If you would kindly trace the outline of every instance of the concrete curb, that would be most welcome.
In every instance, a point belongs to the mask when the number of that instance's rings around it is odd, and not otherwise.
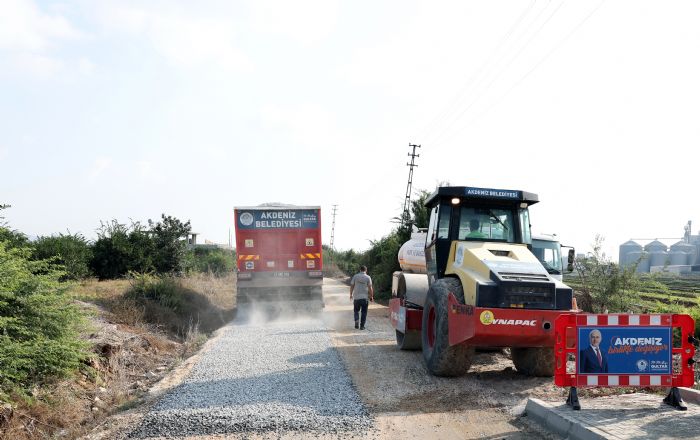
[[[599,430],[594,427],[582,425],[581,423],[556,412],[552,410],[553,406],[545,402],[535,398],[529,398],[524,412],[530,417],[551,431],[565,438],[572,440],[604,440],[608,438]]]
[[[700,404],[700,391],[695,389],[687,388],[680,387],[679,389],[681,397],[684,401],[689,403]]]

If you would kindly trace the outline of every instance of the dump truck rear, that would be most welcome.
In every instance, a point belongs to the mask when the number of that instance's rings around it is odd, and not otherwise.
[[[237,304],[309,301],[316,305],[322,306],[322,289],[323,275],[321,233],[321,209],[317,206],[301,206],[277,204],[266,204],[258,206],[234,208],[235,218],[235,232],[237,256]]]

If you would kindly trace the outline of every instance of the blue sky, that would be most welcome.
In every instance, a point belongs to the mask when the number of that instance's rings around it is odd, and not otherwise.
[[[596,233],[606,237],[606,251],[616,257],[617,246],[630,238],[680,237],[688,219],[700,227],[700,205],[695,201],[700,121],[700,35],[698,2],[605,1],[575,2],[525,0],[500,2],[334,1],[66,1],[0,0],[0,202],[14,206],[4,214],[12,226],[34,236],[77,231],[92,239],[101,220],[144,221],[164,213],[190,221],[202,240],[227,243],[233,207],[274,201],[323,207],[325,242],[330,239],[331,205],[338,204],[335,247],[362,249],[391,230],[390,219],[400,214],[408,172],[406,162],[409,142],[422,144],[413,187],[432,190],[438,183],[527,190],[539,194],[541,202],[531,209],[534,230],[558,235],[582,252],[588,251]]]

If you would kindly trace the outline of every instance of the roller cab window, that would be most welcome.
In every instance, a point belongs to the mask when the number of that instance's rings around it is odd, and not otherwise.
[[[449,239],[451,208],[448,204],[442,206],[437,206],[432,209],[429,223],[427,239],[427,244],[431,243],[437,239]]]
[[[492,241],[515,242],[514,219],[514,213],[512,209],[462,207],[460,213],[458,236],[458,240]]]

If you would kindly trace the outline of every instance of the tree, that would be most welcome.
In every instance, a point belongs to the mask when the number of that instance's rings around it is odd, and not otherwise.
[[[150,218],[148,222],[154,243],[154,256],[153,260],[156,270],[161,273],[181,273],[183,269],[183,265],[186,251],[186,239],[191,231],[190,221],[183,223],[175,217],[162,214],[160,222],[154,223]]]
[[[428,226],[430,213],[425,204],[426,201],[430,194],[427,190],[418,190],[418,198],[410,202],[410,213],[403,212],[399,217],[394,217],[393,220],[401,225],[395,232],[399,241],[404,242],[408,241],[411,237],[414,228],[427,228]]]
[[[431,193],[426,190],[419,190],[418,194],[418,198],[411,202],[412,206],[412,211],[413,215],[412,224],[417,228],[428,228],[430,213],[428,209],[425,204]]]
[[[65,293],[66,285],[59,280],[65,273],[60,266],[48,260],[33,260],[31,247],[11,247],[5,239],[0,239],[0,401],[3,393],[22,389],[26,391],[49,380],[65,376],[78,369],[81,362],[87,355],[85,343],[80,341],[79,334],[84,320],[81,312]]]
[[[93,256],[91,263],[91,267],[95,275],[100,279],[113,279],[121,277],[127,274],[129,270],[134,268],[132,259],[133,253],[133,244],[129,241],[130,230],[126,225],[122,224],[115,220],[108,223],[101,222],[101,226],[97,231],[98,238],[95,242],[92,249]]]
[[[109,223],[102,223],[98,231],[98,238],[93,247],[93,257],[91,266],[95,274],[101,279],[112,279],[121,277],[132,271],[140,273],[154,272],[163,273],[179,273],[183,272],[186,250],[186,237],[191,232],[190,222],[183,223],[176,218],[163,214],[160,222],[148,221],[148,227],[144,227],[140,222],[132,222],[130,227],[113,220]]]
[[[0,240],[4,241],[8,247],[12,248],[16,248],[28,246],[30,242],[26,235],[18,231],[10,229],[7,224],[4,217],[0,216]],[[11,205],[5,204],[0,204],[0,211],[7,209],[11,207]]]
[[[400,228],[377,240],[371,242],[371,247],[364,253],[360,259],[361,263],[368,267],[368,271],[372,277],[375,290],[378,298],[381,298],[383,293],[391,292],[392,273],[400,269],[398,258],[398,252],[400,247],[406,241]]]
[[[580,278],[581,284],[580,292],[582,300],[579,305],[583,310],[595,313],[620,312],[629,312],[635,310],[639,303],[639,290],[642,283],[636,272],[636,264],[623,268],[611,261],[602,250],[604,239],[601,235],[596,235],[593,246],[593,252],[583,259],[577,259],[575,263],[576,270]]]
[[[88,277],[91,273],[89,265],[92,259],[92,250],[90,245],[86,239],[81,234],[59,234],[58,236],[40,237],[33,243],[34,250],[32,259],[43,260],[54,258],[56,262],[64,266],[66,273],[64,280],[70,279],[75,280],[82,279]]]

